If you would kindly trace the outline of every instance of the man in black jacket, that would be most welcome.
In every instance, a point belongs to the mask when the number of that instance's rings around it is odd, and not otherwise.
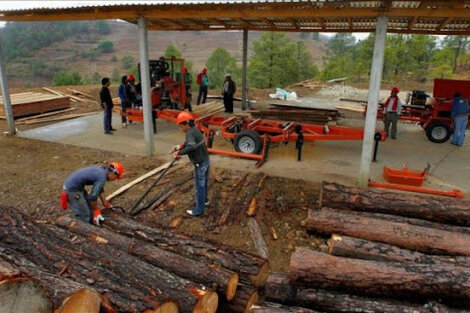
[[[100,101],[101,105],[104,110],[104,133],[107,134],[112,135],[112,131],[116,130],[112,128],[112,113],[113,103],[111,95],[109,89],[110,83],[110,79],[106,77],[105,76],[102,80],[102,88],[100,92]]]
[[[177,146],[173,147],[174,157],[178,158],[182,155],[187,154],[194,167],[195,193],[195,209],[185,211],[190,215],[195,216],[201,216],[204,214],[205,206],[209,205],[208,194],[208,186],[210,167],[210,163],[208,151],[205,143],[204,136],[194,124],[194,118],[191,113],[184,111],[177,116],[177,123],[181,130],[185,133],[186,137],[185,143]]]
[[[233,113],[233,97],[236,90],[236,86],[235,82],[231,79],[231,74],[227,73],[225,77],[225,80],[223,85],[222,92],[225,110],[225,112],[229,113]]]

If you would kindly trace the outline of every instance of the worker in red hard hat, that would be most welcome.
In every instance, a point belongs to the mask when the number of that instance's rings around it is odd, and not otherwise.
[[[137,95],[138,93],[135,84],[135,76],[131,74],[130,73],[127,77],[127,83],[125,89],[125,93],[128,101],[128,105],[132,107],[133,108],[136,106],[138,106],[139,102],[137,99]]]
[[[100,198],[102,205],[106,208],[110,208],[111,204],[106,201],[106,197],[104,191],[104,186],[107,181],[113,181],[122,178],[124,172],[124,168],[122,164],[118,162],[111,162],[106,166],[91,166],[85,167],[76,171],[67,177],[64,183],[61,198],[61,206],[64,210],[70,207],[77,218],[83,221],[99,226],[105,221],[97,204],[98,198]],[[91,186],[90,194],[85,190],[85,186]]]
[[[185,133],[186,137],[184,144],[175,146],[172,150],[175,158],[179,158],[182,155],[187,155],[194,166],[195,201],[195,206],[193,209],[185,211],[192,216],[202,216],[205,210],[205,206],[209,205],[208,194],[208,186],[210,167],[210,161],[208,152],[203,135],[199,129],[195,126],[193,114],[183,111],[177,117],[177,123],[181,130]]]
[[[204,103],[206,102],[208,90],[209,81],[208,76],[207,74],[208,70],[205,66],[200,73],[198,73],[196,82],[199,87],[199,88],[197,103],[198,106],[201,102]]]
[[[185,108],[187,108],[191,113],[192,109],[191,105],[192,95],[191,91],[192,81],[192,76],[187,67],[184,67],[184,82],[186,94],[186,101]]]
[[[383,106],[384,114],[384,118],[385,130],[387,137],[390,135],[389,131],[391,126],[391,138],[396,140],[397,136],[397,130],[398,116],[401,114],[402,104],[398,96],[399,88],[395,86],[396,87],[392,87],[390,96],[385,102]]]

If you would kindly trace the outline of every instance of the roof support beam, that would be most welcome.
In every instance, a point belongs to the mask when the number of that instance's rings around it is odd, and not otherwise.
[[[412,29],[417,22],[418,21],[418,17],[416,16],[415,15],[409,23],[407,29],[408,27],[408,30]]]
[[[0,82],[3,99],[4,108],[4,112],[8,125],[8,135],[16,135],[16,129],[13,116],[12,109],[11,101],[9,92],[5,65],[4,61],[4,57],[0,41]]]
[[[384,17],[379,17],[377,20],[373,58],[372,62],[369,86],[368,103],[364,131],[360,169],[358,183],[360,187],[367,187],[370,174],[370,168],[372,159],[372,155],[374,143],[374,137],[376,129],[377,112],[379,96],[383,70],[385,45],[388,23],[388,18]]]
[[[151,97],[150,88],[150,75],[149,64],[148,43],[147,22],[144,17],[138,17],[138,30],[139,40],[140,60],[141,81],[142,91],[142,97],[144,121],[143,127],[146,146],[146,156],[152,156],[154,152],[153,131],[153,122],[155,122],[152,117]]]
[[[438,30],[440,30],[446,26],[452,19],[453,18],[447,18],[438,26]]]

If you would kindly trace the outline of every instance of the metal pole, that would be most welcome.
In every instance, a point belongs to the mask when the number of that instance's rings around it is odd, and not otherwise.
[[[6,69],[4,61],[4,57],[1,45],[0,41],[0,82],[3,100],[4,106],[4,112],[8,125],[8,131],[9,135],[16,135],[16,129],[13,116],[11,101],[9,93],[8,85],[7,80]]]
[[[375,41],[369,87],[367,112],[365,122],[360,169],[358,180],[359,187],[367,187],[370,174],[370,168],[372,156],[375,130],[376,126],[377,110],[383,69],[385,45],[386,36],[388,24],[388,17],[378,17],[377,22],[375,36]]]
[[[150,89],[150,72],[149,68],[148,45],[147,27],[147,23],[144,17],[139,17],[138,20],[139,45],[140,49],[140,62],[142,94],[143,111],[144,123],[144,133],[146,145],[146,155],[149,156],[153,155],[154,149],[153,134],[152,113]]]
[[[248,38],[248,30],[244,28],[243,33],[243,57],[242,64],[243,62],[242,83],[242,110],[246,110],[247,106],[247,58]]]

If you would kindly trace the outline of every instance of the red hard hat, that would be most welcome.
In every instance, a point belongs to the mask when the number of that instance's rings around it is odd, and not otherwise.
[[[188,68],[186,67],[184,67],[184,73],[188,73]]]
[[[193,120],[194,118],[192,114],[188,112],[184,111],[180,113],[179,114],[177,117],[177,124],[179,125],[184,122],[186,122],[190,120]]]
[[[111,171],[116,174],[117,178],[118,179],[122,178],[124,172],[124,168],[122,164],[118,162],[110,162],[108,168],[109,166],[110,171]]]
[[[206,73],[208,70],[205,66],[202,71],[202,72]]]
[[[394,92],[398,93],[400,91],[399,88],[400,87],[395,86],[393,87],[392,87],[391,91]]]
[[[127,76],[127,80],[131,81],[135,81],[135,79],[134,75],[130,74]]]

